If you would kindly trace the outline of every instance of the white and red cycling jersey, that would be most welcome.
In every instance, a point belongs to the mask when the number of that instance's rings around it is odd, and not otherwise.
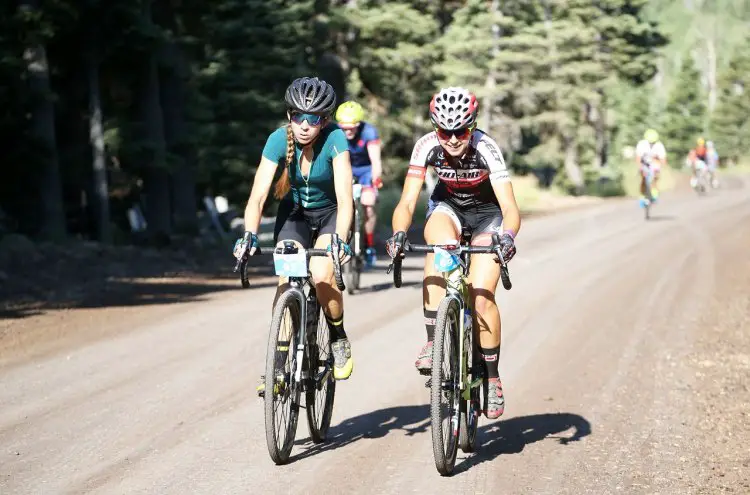
[[[467,150],[462,157],[455,159],[449,156],[440,144],[436,132],[430,132],[418,140],[413,149],[407,175],[424,178],[428,166],[433,166],[439,181],[432,194],[431,200],[448,203],[460,209],[470,206],[480,206],[484,204],[499,204],[491,185],[511,181],[510,174],[497,143],[485,133],[477,129],[472,132]]]

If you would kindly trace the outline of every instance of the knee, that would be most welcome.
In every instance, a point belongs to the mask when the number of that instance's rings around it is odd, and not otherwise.
[[[310,270],[311,276],[314,284],[317,286],[321,284],[328,285],[332,285],[333,275],[333,267],[332,262],[328,259],[319,258],[321,259],[316,259],[314,263],[311,263]]]
[[[475,312],[481,316],[488,315],[494,312],[498,311],[497,305],[494,300],[483,296],[476,296],[473,301]]]

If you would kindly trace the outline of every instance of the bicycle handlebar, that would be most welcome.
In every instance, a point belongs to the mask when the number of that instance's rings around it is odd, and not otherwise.
[[[340,239],[335,232],[332,236],[332,243],[336,248],[331,250],[334,268],[334,276],[338,288],[342,291],[346,289],[343,279],[338,248]],[[329,255],[329,251],[326,249],[313,248],[304,250],[308,258],[313,257],[323,257]],[[248,252],[248,248],[246,247],[244,252],[237,261],[233,271],[235,274],[242,266],[242,265],[247,263],[249,258]],[[252,255],[273,254],[271,253],[263,253],[259,247],[257,247],[255,253]]]
[[[489,246],[471,246],[448,244],[411,244],[407,241],[403,248],[403,252],[414,252],[429,253],[434,252],[435,248],[443,249],[448,251],[473,254],[495,254],[497,257],[496,262],[500,263],[501,272],[500,274],[504,289],[509,290],[512,288],[507,264],[502,255],[498,234],[493,234],[493,244]],[[387,270],[387,274],[393,271],[394,286],[398,288],[402,285],[402,275],[401,273],[403,254],[393,259]]]

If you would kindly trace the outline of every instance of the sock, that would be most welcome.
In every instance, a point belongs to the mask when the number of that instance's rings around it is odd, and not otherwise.
[[[371,233],[366,233],[366,245],[368,248],[372,248],[374,245],[374,232],[369,232]]]
[[[436,322],[437,311],[428,310],[425,307],[424,312],[424,319],[427,335],[427,341],[433,341],[434,339],[435,326]]]
[[[485,377],[489,379],[498,378],[499,376],[498,365],[500,346],[492,348],[480,348],[480,352],[482,360],[484,363],[485,373]]]
[[[331,337],[331,341],[336,341],[348,338],[347,337],[343,323],[343,314],[335,321],[325,313],[325,318],[328,326]]]

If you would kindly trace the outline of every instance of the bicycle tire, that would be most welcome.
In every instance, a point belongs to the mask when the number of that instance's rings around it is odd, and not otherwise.
[[[479,387],[474,387],[470,392],[470,400],[460,399],[460,417],[459,440],[459,446],[464,453],[471,453],[475,451],[476,441],[478,428],[480,403],[479,402]],[[472,332],[468,332],[465,345],[465,356],[468,358],[470,350],[473,350],[473,343]],[[472,351],[472,359],[469,368],[471,370],[475,369],[478,361],[476,354]],[[470,371],[467,375],[469,383],[476,377],[475,373]]]
[[[362,257],[362,245],[364,238],[362,234],[361,215],[361,207],[358,201],[354,201],[354,213],[352,221],[352,240],[354,244],[352,251],[353,251],[352,259],[345,265],[344,270],[345,280],[348,294],[354,294],[360,287],[360,274],[362,265],[361,261]],[[359,239],[357,239],[356,233],[359,233]]]
[[[265,415],[265,429],[267,445],[270,457],[278,465],[287,463],[294,443],[299,413],[300,401],[300,387],[294,383],[294,371],[291,366],[294,361],[301,320],[301,310],[299,301],[296,294],[292,291],[286,291],[279,298],[274,309],[269,335],[266,357],[264,405]],[[288,371],[284,369],[283,393],[279,394],[275,393],[278,363],[277,349],[279,345],[279,337],[287,310],[292,321],[291,337],[287,344],[287,351],[285,368],[288,364]],[[275,406],[277,402],[286,403],[282,406],[288,409],[288,421],[283,441],[279,441]]]
[[[437,314],[433,346],[431,381],[431,423],[433,450],[435,465],[439,473],[443,476],[451,475],[454,469],[458,448],[458,436],[456,429],[460,430],[460,397],[458,389],[458,357],[457,332],[460,312],[458,301],[452,297],[446,297],[440,303]],[[447,336],[449,357],[452,362],[447,381],[453,390],[446,395],[443,390],[442,370],[444,362],[444,352]],[[442,402],[443,395],[450,399],[447,414],[443,413]],[[443,430],[443,420],[448,419],[449,428],[446,435]]]
[[[649,221],[650,217],[650,210],[653,200],[651,192],[651,187],[652,181],[650,177],[646,179],[646,203],[644,207],[644,219]]]
[[[247,270],[248,268],[248,259],[247,257],[240,263],[240,273],[241,285],[244,290],[250,287],[250,284]]]
[[[336,381],[333,377],[333,357],[330,345],[330,335],[326,320],[320,307],[316,300],[317,311],[314,313],[318,316],[316,321],[308,322],[308,342],[309,358],[317,357],[315,364],[310,358],[308,363],[309,375],[306,391],[306,413],[310,435],[313,443],[317,444],[326,441],[331,421],[335,396]],[[315,377],[319,370],[321,358],[320,353],[320,342],[325,342],[326,349],[324,356],[329,368],[330,372],[325,382],[325,390],[318,390]],[[317,400],[321,394],[324,394],[321,411],[319,409]],[[320,417],[316,417],[316,412],[321,412]]]
[[[360,256],[354,256],[345,266],[346,284],[347,292],[350,294],[354,294],[360,287],[360,280],[362,261]]]

